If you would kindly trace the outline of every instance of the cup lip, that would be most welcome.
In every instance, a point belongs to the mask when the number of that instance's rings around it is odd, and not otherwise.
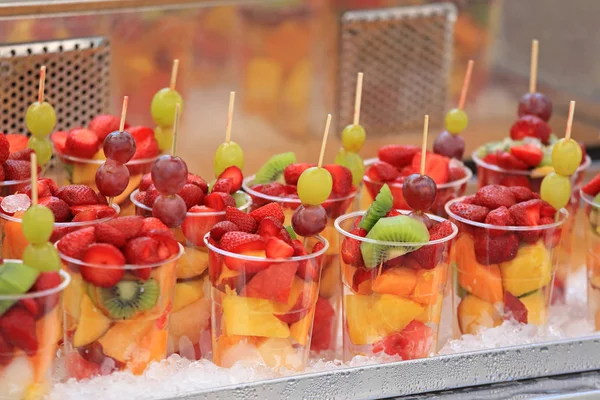
[[[128,271],[149,268],[154,268],[173,262],[177,261],[184,253],[185,249],[181,243],[177,242],[179,248],[179,252],[174,256],[170,258],[156,263],[140,265],[124,264],[126,265],[102,265],[96,264],[86,263],[81,260],[65,255],[58,250],[58,245],[62,239],[54,244],[58,251],[60,257],[62,261],[77,265],[79,267],[83,266],[88,267],[103,269],[124,269]]]
[[[334,227],[339,233],[347,237],[363,242],[392,247],[407,247],[418,246],[423,247],[425,246],[441,244],[451,240],[458,234],[458,227],[452,221],[432,214],[426,213],[429,218],[435,221],[440,222],[449,221],[452,227],[452,233],[445,237],[438,239],[429,241],[425,243],[417,242],[396,242],[382,241],[355,235],[342,228],[341,224],[348,219],[362,216],[366,213],[366,209],[362,211],[357,211],[342,215],[334,221]],[[396,209],[403,215],[408,215],[413,210],[404,210]]]
[[[493,171],[506,174],[526,176],[533,178],[532,174],[533,170],[510,170],[502,168],[496,165],[490,164],[484,161],[477,153],[481,146],[471,154],[472,159],[478,167],[482,167]],[[586,154],[585,161],[580,165],[579,165],[574,174],[579,173],[586,170],[591,164],[591,160],[590,156]]]
[[[186,212],[186,217],[213,216],[224,216],[226,211],[210,211],[208,212]],[[152,211],[152,208],[147,206],[144,204],[139,202],[135,197],[139,192],[139,187],[130,194],[130,201],[137,207],[146,211]],[[240,211],[244,211],[251,207],[252,203],[252,197],[243,191],[239,190],[235,193],[241,193],[245,196],[246,202],[244,205],[238,208]]]
[[[532,226],[500,226],[472,221],[459,216],[450,211],[451,204],[464,200],[467,196],[463,196],[456,199],[451,200],[445,204],[444,208],[448,216],[462,223],[481,228],[505,231],[514,231],[518,232],[529,231],[540,231],[555,228],[560,226],[567,220],[569,213],[564,207],[558,210],[561,219],[551,224]]]
[[[13,300],[17,301],[25,299],[40,298],[44,297],[58,293],[62,291],[70,284],[71,280],[71,276],[65,271],[61,269],[57,271],[60,275],[63,281],[56,287],[40,291],[33,292],[13,295],[0,294],[0,301]],[[22,265],[22,260],[10,259],[5,259],[4,262],[18,263]]]
[[[110,207],[111,207],[116,211],[116,215],[110,216],[104,218],[91,221],[69,222],[55,222],[54,225],[55,228],[80,228],[84,227],[91,226],[102,223],[107,222],[117,217],[120,213],[120,206],[114,202]],[[0,219],[4,219],[9,221],[14,222],[22,223],[22,218],[18,218],[5,214],[0,208]]]
[[[106,159],[88,159],[69,155],[62,153],[57,152],[57,154],[61,159],[73,162],[73,163],[90,164],[98,165],[99,166],[105,163]],[[139,165],[150,164],[157,160],[162,154],[159,153],[157,156],[149,158],[139,159],[134,159],[129,161],[124,165],[129,166],[134,166]]]
[[[21,180],[10,180],[0,181],[0,187],[6,187],[19,185],[23,184],[27,184],[31,182],[31,178],[27,178],[29,179]]]
[[[265,258],[261,257],[244,255],[223,250],[213,245],[209,242],[210,232],[207,232],[204,237],[204,243],[207,248],[223,256],[232,257],[249,261],[279,262],[294,261],[302,261],[312,259],[324,255],[329,248],[329,241],[320,235],[313,236],[320,242],[324,244],[324,247],[315,253],[310,253],[306,255],[284,258]]]
[[[470,168],[463,164],[463,168],[466,174],[463,178],[442,184],[435,184],[438,190],[457,187],[462,185],[466,183],[473,177],[473,173]],[[382,185],[387,184],[388,186],[401,189],[404,183],[396,182],[385,182],[372,180],[366,173],[363,176],[363,181],[369,183]],[[378,161],[380,161],[378,157],[373,157],[375,158],[365,159],[364,164],[365,168]]]
[[[584,192],[583,189],[579,189],[579,192],[581,197],[584,201],[586,203],[592,206],[593,207],[600,208],[600,203],[596,203],[593,201],[594,197]]]
[[[301,200],[297,199],[281,197],[266,195],[252,189],[252,186],[248,185],[255,179],[255,174],[247,177],[243,180],[242,187],[247,194],[254,196],[263,200],[267,200],[271,202],[283,203],[298,204],[298,205],[302,204]],[[357,188],[346,196],[327,199],[326,202],[328,204],[333,204],[351,199],[353,199],[359,193],[359,188]]]

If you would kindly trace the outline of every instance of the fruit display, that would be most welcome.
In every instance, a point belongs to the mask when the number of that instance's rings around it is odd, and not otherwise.
[[[489,185],[479,189],[476,194],[451,201],[445,206],[450,220],[457,224],[459,232],[452,246],[451,259],[454,275],[454,332],[457,337],[463,334],[475,334],[479,329],[497,326],[507,319],[513,319],[518,322],[543,326],[547,324],[553,281],[557,263],[556,250],[563,236],[563,226],[569,213],[564,209],[557,210],[529,188]]]
[[[586,258],[588,291],[587,292],[588,300],[588,312],[590,321],[593,321],[596,331],[600,330],[600,174],[598,174],[583,186],[580,192],[582,198],[584,202],[585,224],[585,238],[586,242],[585,247],[587,249]]]
[[[30,154],[34,151],[28,148],[28,140],[27,136],[16,134],[5,134],[0,131],[0,197],[5,197],[21,190],[29,183],[31,176]]]
[[[164,359],[167,352],[168,333],[167,329],[169,317],[175,301],[174,295],[177,261],[184,251],[170,230],[156,219],[137,216],[125,216],[69,233],[56,243],[64,268],[72,275],[72,284],[65,290],[63,304],[65,312],[64,327],[65,331],[64,344],[66,369],[69,377],[83,379],[98,375],[103,375],[119,370],[127,370],[135,374],[141,374],[150,362]]]
[[[329,332],[318,328],[318,324],[326,324],[332,319],[334,312],[329,303],[318,295],[323,258],[329,245],[327,240],[319,236],[310,236],[303,240],[298,239],[285,223],[284,209],[277,203],[270,203],[254,209],[250,214],[239,213],[234,207],[228,207],[225,221],[215,225],[203,239],[209,250],[209,274],[212,287],[212,326],[213,360],[219,366],[230,367],[238,361],[260,363],[275,369],[301,370],[307,366],[311,340],[321,340],[322,335],[328,339]]]

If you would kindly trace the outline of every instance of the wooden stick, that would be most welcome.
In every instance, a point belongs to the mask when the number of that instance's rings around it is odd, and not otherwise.
[[[44,94],[45,82],[46,70],[46,66],[41,66],[40,71],[39,83],[38,94],[38,103],[40,103],[44,102]]]
[[[424,125],[422,141],[422,151],[420,169],[420,174],[423,175],[425,174],[426,155],[427,145],[428,126],[429,122],[429,116],[425,114],[424,121]]]
[[[175,90],[175,88],[177,77],[178,72],[179,60],[178,59],[174,59],[172,67],[170,82],[170,86],[169,86],[171,90]]]
[[[172,133],[173,137],[172,140],[172,144],[171,155],[174,157],[176,154],[176,150],[177,136],[179,127],[180,111],[180,103],[176,103],[175,112],[174,124],[172,129]]]
[[[462,88],[459,102],[458,107],[461,111],[463,109],[466,101],[466,98],[471,78],[474,62],[473,60],[469,60]]]
[[[38,188],[37,165],[37,157],[35,152],[32,152],[30,156],[31,170],[31,201],[33,206],[38,205]]]
[[[126,117],[128,102],[128,96],[124,96],[122,107],[122,111],[121,116],[119,131],[123,133],[124,129]]]
[[[331,120],[332,118],[331,114],[328,114],[325,128],[320,153],[318,164],[319,169],[320,168],[322,167],[325,150],[330,127]]]
[[[567,141],[570,140],[573,120],[575,107],[575,101],[571,101],[570,104],[568,116],[565,138]]]
[[[225,143],[229,143],[231,139],[232,124],[233,114],[235,99],[235,93],[233,90],[230,94],[228,113],[226,128],[226,132]]]
[[[529,93],[536,93],[537,72],[538,66],[538,61],[539,43],[535,38],[532,42],[531,55],[530,76]]]
[[[362,95],[363,77],[363,73],[359,71],[357,78],[357,82],[355,98],[354,116],[353,120],[353,124],[355,125],[359,125],[360,118],[361,102]]]

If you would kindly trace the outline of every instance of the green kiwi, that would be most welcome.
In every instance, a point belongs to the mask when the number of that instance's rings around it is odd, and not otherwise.
[[[254,179],[253,184],[263,184],[273,182],[279,179],[287,166],[296,162],[296,155],[292,152],[288,152],[273,156],[262,166],[256,174]]]
[[[427,243],[429,240],[429,233],[424,223],[418,220],[404,215],[399,216],[383,218],[378,220],[368,233],[366,238],[385,242],[406,243]],[[376,267],[386,261],[416,250],[422,247],[418,245],[410,246],[391,246],[366,242],[362,242],[360,246],[361,251],[366,268],[370,269]]]
[[[285,225],[287,226],[284,226],[291,238],[293,240],[297,239],[297,236],[294,230],[293,229],[290,225]]]
[[[369,232],[371,228],[375,225],[380,218],[385,217],[392,208],[393,204],[393,196],[387,184],[384,184],[371,205],[364,215],[360,223],[359,227]]]
[[[16,295],[26,293],[35,283],[40,272],[36,269],[20,263],[5,262],[0,265],[0,295]],[[0,316],[16,302],[13,300],[4,300],[0,302]]]
[[[245,205],[246,203],[246,198],[245,194],[240,192],[237,192],[232,195],[236,203],[236,207],[239,208]]]
[[[152,308],[156,305],[160,294],[159,284],[153,279],[149,279],[145,281],[135,280],[122,280],[115,285],[109,288],[105,288],[89,285],[88,291],[95,304],[100,308],[106,311],[108,317],[116,320],[121,319],[131,319],[137,314]]]

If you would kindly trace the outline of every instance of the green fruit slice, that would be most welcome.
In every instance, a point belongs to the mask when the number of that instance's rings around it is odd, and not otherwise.
[[[160,294],[159,284],[152,278],[146,281],[132,280],[123,280],[119,282],[111,288],[104,288],[95,286],[90,284],[88,288],[88,293],[96,305],[105,312],[106,315],[112,319],[120,320],[131,319],[139,313],[150,309],[156,305]]]
[[[291,239],[293,240],[297,239],[297,236],[295,232],[291,226],[289,225],[285,225],[287,226],[284,226],[290,236]]]
[[[400,216],[383,218],[379,219],[369,232],[366,237],[370,239],[386,242],[394,242],[400,244],[396,246],[391,246],[366,242],[362,242],[360,246],[361,251],[366,268],[370,269],[375,267],[386,261],[416,250],[420,248],[420,245],[406,246],[400,245],[403,243],[427,243],[429,240],[429,233],[424,223],[411,217],[402,215]]]
[[[392,208],[393,204],[393,196],[387,184],[384,184],[377,195],[375,199],[366,212],[361,221],[359,227],[369,232],[373,226],[377,223],[380,218],[385,217]]]
[[[342,148],[336,156],[335,163],[346,167],[351,171],[353,177],[352,182],[354,186],[358,186],[361,182],[363,178],[364,172],[364,163],[362,159],[359,154],[353,152],[349,152]]]
[[[18,263],[5,262],[0,267],[0,295],[16,295],[26,293],[35,283],[40,272],[36,269],[24,264]],[[0,315],[10,308],[15,302],[15,300],[4,300],[0,302]]]
[[[296,162],[296,155],[292,152],[288,152],[272,156],[259,170],[256,174],[254,179],[253,184],[263,184],[273,182],[279,179],[287,166]]]

